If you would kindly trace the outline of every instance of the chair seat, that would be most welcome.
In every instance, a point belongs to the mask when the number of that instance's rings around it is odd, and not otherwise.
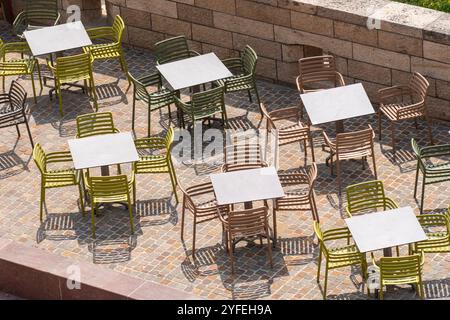
[[[154,173],[164,173],[169,172],[168,161],[166,155],[150,155],[148,156],[141,156],[139,160],[135,165],[135,174]]]
[[[302,140],[308,139],[308,133],[305,129],[306,127],[300,122],[295,124],[286,126],[279,128],[278,132],[278,136],[280,144],[279,145],[292,143],[298,141],[304,141]]]
[[[94,44],[83,48],[84,53],[85,52],[91,52],[94,59],[104,59],[119,58],[121,55],[120,51],[117,50],[115,46],[114,46],[109,43],[105,44]]]
[[[137,100],[147,102],[150,106],[150,110],[152,111],[169,105],[173,103],[174,103],[173,94],[170,90],[163,87],[162,86],[161,90],[149,93],[149,96],[141,96],[137,97]]]
[[[391,121],[397,121],[405,119],[410,119],[418,117],[424,116],[423,112],[418,112],[408,113],[408,115],[403,117],[398,117],[397,112],[399,110],[410,105],[411,104],[403,103],[396,103],[394,104],[390,104],[384,105],[380,108],[381,112],[387,116]]]
[[[31,59],[11,59],[13,60],[9,60],[6,62],[2,62],[7,65],[9,62],[14,63],[25,63],[26,67],[26,71],[19,71],[17,68],[16,70],[2,69],[0,67],[0,75],[4,76],[13,75],[25,74],[29,74],[33,72],[34,66],[35,61]]]
[[[392,280],[384,278],[383,277],[382,284],[383,285],[400,285],[407,284],[418,283],[420,280],[418,276],[409,276],[411,277],[406,277],[399,279],[397,278]]]
[[[422,250],[423,251],[428,253],[449,252],[450,252],[450,244],[449,235],[446,233],[441,232],[438,232],[434,233],[427,233],[428,240],[422,241],[417,243],[415,249],[418,251]]]
[[[426,183],[434,183],[448,181],[450,180],[450,162],[446,163],[444,163],[433,165],[427,165],[425,170],[426,172],[425,173]],[[447,170],[447,172],[439,173],[443,170]]]
[[[234,91],[238,91],[251,89],[253,88],[252,84],[243,81],[240,83],[238,83],[239,78],[240,78],[246,75],[244,74],[234,74],[233,76],[223,79],[217,80],[216,83],[222,86],[225,86],[227,82],[230,82],[236,80],[233,84],[231,88],[230,87],[226,87],[226,91],[229,92]]]
[[[362,259],[361,254],[357,249],[356,245],[348,245],[350,246],[337,247],[329,249],[330,258],[328,265],[330,269],[334,268],[338,268],[351,265],[360,264]],[[344,255],[347,257],[343,260],[338,260],[340,255]]]
[[[47,171],[47,173],[51,175],[45,179],[45,183],[44,187],[47,188],[55,188],[68,186],[72,186],[78,184],[80,177],[79,173],[74,169],[72,168],[70,169],[62,169]],[[72,178],[68,178],[68,176],[72,176]]]

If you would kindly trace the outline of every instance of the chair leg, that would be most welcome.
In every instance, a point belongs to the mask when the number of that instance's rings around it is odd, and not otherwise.
[[[148,116],[147,123],[148,121],[147,133],[147,137],[150,137],[151,135],[151,107],[149,103],[148,110]]]
[[[16,129],[19,139],[21,136],[20,130],[18,124],[14,127],[16,127]]]
[[[318,264],[317,276],[316,280],[318,284],[320,281],[320,274],[322,255],[322,249],[320,245],[319,247]]]
[[[253,102],[252,95],[251,96],[251,91],[249,88],[248,93],[249,101],[252,102]]]
[[[79,192],[80,198],[80,204],[83,216],[85,213],[85,206],[83,196],[83,190],[81,182],[79,182],[78,185]]]
[[[276,211],[277,210],[273,209],[273,216],[272,214],[273,222],[273,244],[275,248],[277,241],[277,224]]]
[[[341,179],[342,179],[341,174],[341,166],[340,161],[338,158],[336,161],[337,181],[338,179],[338,193],[341,194],[341,188],[342,184]]]
[[[136,192],[137,194],[136,187],[136,176],[133,182],[133,199],[135,203],[136,201]]]
[[[128,195],[128,203],[129,215],[131,231],[132,236],[134,233],[134,227],[133,218],[132,207],[132,203],[130,198]]]
[[[176,200],[176,203],[179,203],[179,201],[177,193],[177,181],[174,168],[171,160],[168,161],[169,173],[173,190],[174,195]]]
[[[59,111],[62,118],[64,116],[62,104],[62,92],[61,88],[59,84],[57,84],[56,87],[56,94],[58,95],[59,103]]]
[[[192,253],[192,257],[195,261],[195,250],[196,234],[196,226],[197,224],[196,219],[196,215],[194,215],[193,224],[193,238]]]
[[[233,276],[235,274],[234,265],[234,248],[233,241],[230,235],[229,236],[229,253],[231,265],[231,272]]]
[[[324,286],[323,291],[323,299],[326,300],[327,285],[328,279],[328,263],[326,263],[325,272]]]
[[[425,175],[423,175],[422,186],[421,199],[420,210],[420,214],[424,213],[423,212],[424,201],[425,189]]]
[[[132,112],[132,131],[136,130],[135,129],[135,111],[136,101],[136,97],[134,93],[133,95]]]
[[[384,286],[380,285],[379,294],[379,300],[384,300],[384,296],[383,287]]]
[[[5,76],[2,76],[2,89],[4,93],[5,91]]]
[[[374,171],[375,179],[378,180],[377,170],[376,165],[376,160],[374,152],[372,152],[373,169]]]
[[[94,106],[97,113],[98,110],[98,101],[95,85],[93,75],[91,75],[90,84],[91,82],[91,91],[93,98],[94,102]]]
[[[40,205],[40,220],[42,223],[43,219],[43,212],[45,201],[45,188],[42,184],[41,188]]]
[[[35,86],[34,77],[32,72],[31,74],[31,78],[32,86],[34,97],[34,102],[37,103],[36,89]]]
[[[382,139],[382,133],[381,118],[381,111],[378,111],[378,129],[379,139],[380,143]]]
[[[314,163],[315,161],[314,146],[313,141],[311,133],[309,136],[311,150],[312,160]]]
[[[272,246],[270,242],[270,236],[268,228],[266,228],[267,247],[268,247],[269,260],[271,269],[273,269],[273,263],[272,250]]]
[[[320,222],[319,216],[318,215],[318,211],[315,199],[314,192],[313,190],[310,201],[312,210],[313,220]]]
[[[40,85],[40,89],[42,92],[43,88],[43,84],[42,82],[41,69],[38,61],[36,58],[36,64],[38,73],[38,77]]]
[[[414,197],[416,200],[417,194],[418,178],[419,176],[419,161],[418,161],[416,169],[415,183],[414,190]]]
[[[395,123],[393,120],[391,123],[391,129],[392,145],[393,152],[394,156],[396,152],[396,147],[395,142],[396,144],[395,137]]]
[[[185,196],[183,196],[182,210],[181,223],[181,240],[184,241],[184,223],[185,219],[186,203]]]
[[[91,215],[92,233],[92,238],[96,239],[96,232],[95,221],[95,217],[96,203],[92,203],[91,206]]]
[[[29,126],[28,122],[25,117],[25,123],[29,137],[33,150],[34,148],[34,144],[33,140]]]

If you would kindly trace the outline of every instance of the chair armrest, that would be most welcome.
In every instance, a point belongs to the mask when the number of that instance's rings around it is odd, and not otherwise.
[[[175,102],[177,106],[177,107],[181,108],[182,111],[186,113],[191,113],[190,103],[183,102],[179,97],[175,96],[174,95]]]
[[[5,53],[24,53],[29,52],[31,51],[27,42],[8,42],[10,43],[5,43]]]
[[[440,145],[430,146],[424,147],[420,149],[420,157],[423,158],[433,157],[442,156],[449,156],[450,154],[450,144],[446,144],[444,145]]]
[[[382,103],[386,102],[389,99],[399,97],[404,97],[402,96],[411,94],[411,91],[409,87],[405,86],[398,85],[396,86],[395,86],[378,90],[379,101]]]
[[[106,26],[108,27],[100,27],[88,29],[86,31],[91,39],[105,38],[110,39],[114,38],[114,32],[112,27]]]
[[[230,59],[226,59],[222,60],[222,63],[229,69],[242,69],[242,62],[240,58],[228,58]]]
[[[336,148],[336,144],[332,142],[330,138],[328,136],[324,130],[323,133],[323,134],[325,142],[328,146],[329,147],[333,150],[337,149]]]
[[[55,152],[47,153],[46,157],[47,163],[69,162],[73,161],[70,151],[58,151],[60,152]]]
[[[165,139],[164,138],[156,137],[151,137],[149,138],[144,138],[136,139],[135,142],[136,149],[151,149],[155,150],[166,149]]]
[[[269,114],[273,121],[285,120],[286,119],[295,118],[297,122],[298,121],[300,120],[300,109],[297,107],[290,107],[286,108],[272,111]]]
[[[137,80],[143,85],[146,87],[150,86],[157,85],[160,87],[162,86],[162,79],[160,74],[159,73],[155,73],[153,74],[148,75],[135,79]]]
[[[201,55],[200,53],[194,50],[188,50],[190,58],[191,57],[193,57]]]

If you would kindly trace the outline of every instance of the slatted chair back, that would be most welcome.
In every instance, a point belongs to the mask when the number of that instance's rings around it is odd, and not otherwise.
[[[189,49],[187,40],[185,36],[178,36],[174,37],[155,43],[155,51],[156,59],[158,64],[162,64],[184,59],[191,57],[191,54]]]
[[[55,68],[56,76],[57,80],[60,84],[65,83],[75,82],[80,80],[84,80],[92,78],[92,56],[88,53],[82,53],[84,54],[72,55],[74,56],[58,57],[56,60],[56,64]]]
[[[203,119],[212,115],[219,112],[223,112],[225,108],[224,95],[224,88],[221,86],[205,91],[193,94],[190,107],[191,118],[195,120],[199,119]]]
[[[125,24],[123,19],[120,15],[116,15],[114,19],[112,27],[113,39],[116,43],[122,43],[123,36],[125,28]]]
[[[419,222],[425,231],[428,237],[427,240],[418,242],[413,245],[413,251],[418,252],[420,251],[433,253],[442,252],[450,252],[450,218],[448,214],[422,214],[417,216]]]
[[[258,58],[258,57],[254,49],[248,45],[247,44],[243,51],[242,58],[242,62],[243,70],[246,75],[253,75],[255,74]]]
[[[37,144],[36,144],[33,150],[33,159],[37,166],[41,174],[44,175],[47,171],[47,163],[46,154],[41,145],[39,143]]]
[[[415,254],[410,256],[390,257],[381,257],[379,262],[380,272],[380,280],[382,284],[403,284],[407,281],[419,282],[421,281],[422,263],[422,256],[419,254]]]
[[[330,264],[333,263],[339,264],[342,263],[350,263],[355,260],[355,258],[359,259],[358,255],[361,254],[357,251],[345,253],[342,252],[336,253],[333,252],[332,248],[327,245],[327,241],[332,243],[337,240],[348,240],[352,238],[351,233],[347,227],[341,228],[331,229],[324,231],[321,230],[320,223],[314,220],[314,231],[319,240],[320,245],[322,251]]]
[[[134,93],[137,99],[140,100],[148,102],[150,99],[150,95],[144,83],[143,83],[136,78],[128,72],[128,76],[132,83],[134,88]],[[155,75],[155,79],[159,77],[156,73]]]
[[[107,134],[118,133],[119,131],[114,125],[113,116],[111,112],[102,112],[100,113],[93,113],[89,114],[81,115],[76,118],[77,126],[77,138],[81,138],[98,135]]]
[[[263,161],[255,161],[253,162],[247,162],[229,163],[225,163],[222,167],[222,172],[231,172],[245,170],[257,169],[267,167],[269,166]]]
[[[58,0],[27,0],[26,3],[25,10],[26,22],[33,25],[42,26],[54,25],[59,21],[60,15],[58,8]]]
[[[27,97],[27,93],[25,90],[17,81],[13,80],[11,83],[10,89],[8,94],[11,108],[11,111],[15,112],[13,111],[23,110],[25,107]]]
[[[414,94],[418,96],[417,97],[420,101],[424,102],[426,98],[428,90],[430,85],[429,82],[424,76],[417,72],[414,72],[411,78],[409,83],[409,87]]]
[[[265,233],[268,227],[268,222],[269,212],[267,207],[260,207],[239,211],[232,211],[228,213],[228,220],[227,218],[228,228],[232,239],[233,238],[248,237],[257,236]]]
[[[336,146],[337,156],[339,160],[348,159],[360,158],[374,153],[373,146],[374,136],[374,132],[370,124],[368,129],[345,133],[338,133],[336,139]]]
[[[332,82],[336,86],[339,84],[343,86],[343,81],[342,77],[336,70],[335,60],[333,56],[329,55],[323,55],[321,56],[309,57],[300,59],[299,62],[299,79],[298,77],[299,90],[303,93],[314,91],[318,89],[324,89],[319,84],[326,82]],[[308,85],[314,85],[319,86],[316,88],[309,88]],[[338,83],[338,78],[341,81]]]
[[[129,183],[127,175],[120,175],[118,176],[100,176],[102,177],[91,176],[87,177],[87,186],[91,195],[95,199],[100,199],[100,201],[105,201],[105,200],[113,202],[115,197],[129,197]]]

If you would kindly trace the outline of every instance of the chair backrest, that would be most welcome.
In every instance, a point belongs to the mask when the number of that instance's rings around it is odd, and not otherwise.
[[[118,131],[114,125],[113,116],[111,112],[103,112],[99,113],[92,113],[78,116],[76,119],[77,125],[77,138],[81,138],[91,136],[106,134],[117,133]]]
[[[265,129],[269,130],[276,129],[276,126],[267,109],[264,103],[260,103],[260,109],[262,113],[264,118],[266,119],[267,123],[267,128]]]
[[[128,177],[125,175],[120,175],[116,176],[103,176],[99,177],[95,176],[87,176],[87,186],[90,192],[93,197],[112,197],[116,195],[129,195],[129,186]]]
[[[145,85],[131,74],[132,73],[128,73],[128,76],[131,80],[133,84],[134,88],[134,93],[138,99],[146,101],[149,99],[149,93],[147,90]],[[159,77],[159,75],[155,73],[155,77]]]
[[[380,279],[382,283],[385,280],[389,280],[391,283],[397,281],[401,281],[406,278],[417,277],[421,277],[421,266],[422,256],[418,254],[409,256],[393,257],[381,257],[379,265],[380,269]]]
[[[226,164],[258,163],[262,163],[263,159],[262,152],[260,144],[256,143],[248,144],[250,143],[238,143],[234,144],[225,146],[224,154],[224,158]]]
[[[247,44],[243,51],[242,56],[242,63],[245,74],[250,74],[254,75],[255,74],[258,58],[258,57],[254,49],[248,45]]]
[[[122,17],[120,15],[116,15],[113,22],[112,29],[113,31],[114,39],[117,43],[121,43],[122,41],[123,35],[125,28],[125,24]]]
[[[60,83],[69,82],[73,82],[81,79],[85,79],[86,75],[92,77],[92,58],[90,53],[83,53],[83,54],[61,57],[56,58],[56,71],[57,79]]]
[[[11,111],[15,111],[19,110],[24,109],[26,102],[27,97],[27,93],[23,87],[15,80],[13,80],[10,87],[9,92],[9,97],[11,109]]]
[[[155,46],[155,51],[156,59],[158,64],[162,64],[179,60],[189,58],[190,54],[188,44],[186,37],[182,35],[183,36],[172,37],[156,43]]]
[[[45,174],[47,169],[46,170],[47,163],[46,154],[42,147],[38,142],[34,147],[33,152],[33,156],[32,154],[33,159],[42,175]]]
[[[259,235],[264,234],[268,225],[268,220],[269,212],[267,207],[260,207],[256,208],[248,209],[240,211],[230,211],[228,214],[228,227],[232,237],[236,236],[243,237],[247,237]]]
[[[305,85],[312,84],[318,85],[324,82],[332,82],[336,84],[336,69],[335,60],[333,56],[329,55],[321,55],[323,56],[308,57],[299,59],[299,69],[300,89],[305,90]],[[324,89],[321,87],[317,87],[316,89]]]
[[[417,97],[415,97],[421,101],[425,101],[427,95],[428,89],[430,85],[428,81],[424,76],[417,72],[414,72],[411,78],[410,79],[409,85],[410,89],[414,92]]]
[[[384,187],[382,181],[378,180],[374,180],[353,185],[346,187],[347,201],[347,208],[350,213],[381,209],[384,210],[394,209],[398,207],[394,202],[385,196]]]
[[[222,86],[218,86],[218,87],[208,90],[193,94],[192,98],[191,109],[191,115],[196,119],[200,119],[206,116],[208,116],[216,112],[222,112],[225,106],[224,97],[224,89]]]
[[[412,245],[415,247],[415,251],[423,250],[427,251],[438,252],[444,251],[445,252],[450,252],[450,215],[446,214],[421,214],[417,216],[418,221],[425,230],[429,230],[434,235],[427,240],[416,243]]]
[[[263,161],[256,161],[252,162],[234,163],[225,163],[222,167],[222,172],[231,172],[243,170],[247,170],[254,169],[263,168],[269,166]]]
[[[25,12],[26,22],[29,24],[35,24],[33,25],[43,26],[56,24],[59,19],[60,15],[58,8],[58,0],[26,0]]]
[[[373,146],[374,132],[370,124],[368,129],[345,133],[338,133],[336,137],[336,145],[337,153],[338,157],[342,158],[347,155],[351,155],[351,157],[358,157],[358,153],[364,156],[368,150],[373,150]]]

